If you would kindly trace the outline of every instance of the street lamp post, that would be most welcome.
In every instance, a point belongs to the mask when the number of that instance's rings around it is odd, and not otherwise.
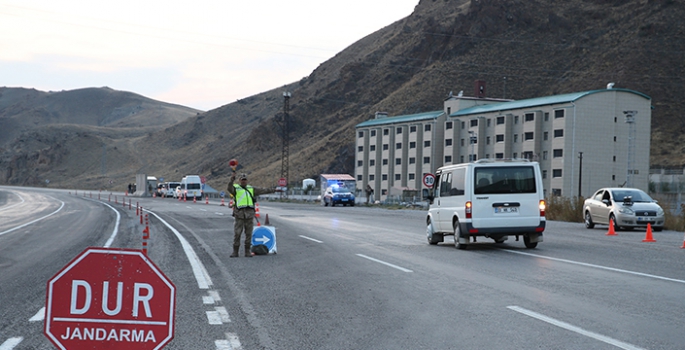
[[[633,187],[632,177],[633,171],[633,156],[634,131],[635,115],[639,112],[632,110],[628,110],[623,112],[625,115],[625,122],[629,125],[628,146],[627,172],[627,180],[626,178],[627,187]]]
[[[583,152],[579,152],[579,175],[578,194],[578,198],[582,197],[581,196],[582,176],[582,166]]]

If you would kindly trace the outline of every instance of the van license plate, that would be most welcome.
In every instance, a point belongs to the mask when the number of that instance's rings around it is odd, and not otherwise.
[[[517,213],[518,211],[518,207],[495,207],[494,209],[495,213]]]

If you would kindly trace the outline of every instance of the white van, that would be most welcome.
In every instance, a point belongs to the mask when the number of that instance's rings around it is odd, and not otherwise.
[[[476,162],[444,166],[437,170],[434,190],[429,197],[430,205],[426,221],[428,243],[434,245],[444,241],[444,235],[453,235],[456,249],[466,249],[471,240],[477,242],[476,236],[482,236],[492,239],[497,243],[503,243],[510,236],[522,236],[526,248],[535,248],[538,242],[543,242],[543,234],[546,224],[545,212],[546,206],[539,163],[522,160],[508,161],[483,159]]]
[[[182,197],[184,194],[187,199],[196,199],[201,200],[203,197],[202,185],[200,176],[196,175],[185,175],[182,179],[178,188]]]

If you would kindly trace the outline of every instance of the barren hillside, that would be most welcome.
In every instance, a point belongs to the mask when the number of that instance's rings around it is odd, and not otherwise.
[[[107,168],[74,172],[73,177],[90,177],[94,187],[113,181],[122,190],[137,170],[176,180],[184,174],[195,173],[207,176],[212,187],[223,188],[229,174],[228,160],[236,157],[257,186],[275,185],[281,169],[281,147],[280,130],[274,118],[282,112],[284,90],[291,91],[290,180],[292,185],[321,173],[354,173],[353,126],[369,118],[378,110],[394,115],[440,109],[444,98],[452,91],[472,95],[473,80],[486,80],[488,96],[518,99],[603,88],[608,82],[652,96],[654,107],[652,118],[652,165],[681,166],[685,164],[681,150],[683,143],[682,93],[685,63],[682,59],[685,49],[685,3],[671,0],[565,0],[422,0],[410,16],[365,37],[322,64],[308,76],[287,86],[264,92],[187,119],[162,130],[135,136],[118,146],[96,147],[90,151],[102,160],[106,152]],[[38,159],[59,153],[53,149],[15,151],[20,145],[15,142],[9,147],[15,160],[22,160],[22,166],[3,161],[11,170],[0,179],[6,183],[32,185],[55,170],[35,170]],[[126,160],[123,164],[113,164],[119,151]],[[36,131],[43,138],[60,130]],[[62,177],[64,186],[75,186],[67,177]],[[69,150],[55,163],[67,162]],[[71,149],[68,142],[60,146]]]

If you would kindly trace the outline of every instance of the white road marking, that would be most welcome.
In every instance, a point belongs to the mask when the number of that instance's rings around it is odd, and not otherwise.
[[[323,243],[323,241],[317,240],[303,235],[299,235],[299,237],[309,240],[319,243]]]
[[[219,325],[223,324],[221,318],[220,314],[216,311],[206,311],[207,318],[210,325]]]
[[[672,282],[683,283],[685,284],[685,280],[676,279],[660,276],[643,273],[632,271],[609,267],[581,262],[570,260],[558,258],[549,257],[541,255],[534,254],[505,249],[501,249],[504,251],[517,254],[524,255],[546,259],[554,261],[562,262],[577,265],[600,269],[616,272],[651,278],[661,280]]]
[[[216,340],[215,345],[217,350],[242,350],[241,344],[236,334],[232,333],[226,333],[227,340]]]
[[[203,304],[207,305],[214,304],[215,302],[215,300],[210,296],[202,296],[203,302]]]
[[[515,311],[548,323],[567,330],[592,338],[626,350],[642,350],[644,349],[603,335],[588,331],[583,329],[547,316],[523,308],[516,306],[507,306],[508,309]]]
[[[369,257],[365,255],[361,254],[355,254],[358,256],[372,261],[377,262],[382,264],[399,270],[405,272],[413,272],[413,271],[402,267],[385,262],[384,261]]]
[[[145,210],[150,213],[170,229],[181,243],[184,251],[188,259],[197,282],[200,289],[207,289],[214,284],[213,283],[209,274],[190,244],[177,230],[158,215],[151,211]]]
[[[222,216],[225,214],[219,212],[215,212],[215,214]]]
[[[36,314],[29,319],[29,322],[34,322],[43,321],[45,317],[45,307],[42,307]]]
[[[221,321],[224,323],[230,323],[231,321],[229,314],[225,307],[215,307],[216,312],[220,315]]]
[[[55,211],[47,215],[40,218],[27,223],[13,228],[2,232],[0,232],[0,236],[22,228],[42,220],[47,218],[59,212],[65,206],[65,202],[59,201],[61,202],[61,206]]]
[[[209,290],[211,291],[208,291],[209,296],[213,298],[213,300],[217,302],[222,300],[221,299],[221,298],[218,292],[219,291],[213,290]]]
[[[12,337],[14,338],[10,338],[0,345],[0,350],[11,350],[15,348],[23,339],[23,337]]]

